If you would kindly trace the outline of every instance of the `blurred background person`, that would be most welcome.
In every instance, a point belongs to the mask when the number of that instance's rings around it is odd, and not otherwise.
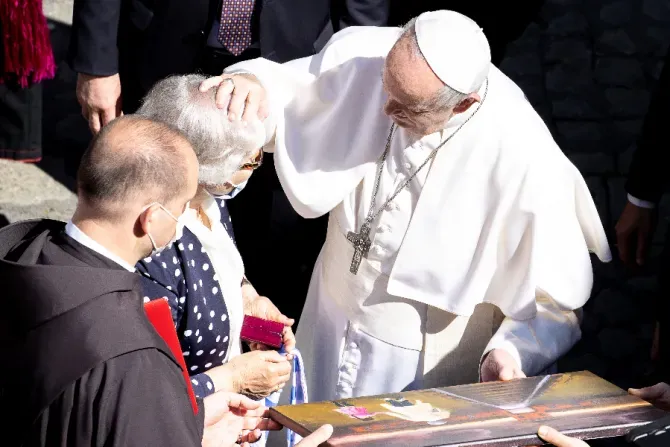
[[[38,162],[42,156],[42,80],[53,78],[56,68],[47,23],[43,13],[41,0],[20,0],[18,1],[1,1],[0,6],[0,100],[0,159],[8,159],[29,162]]]
[[[631,164],[626,184],[627,201],[616,225],[617,246],[621,261],[628,266],[638,269],[645,266],[658,220],[657,207],[667,186],[667,155],[666,150],[670,149],[670,137],[665,126],[670,110],[670,50],[668,50],[662,71],[648,110]],[[656,297],[657,312],[655,312],[657,322],[652,349],[652,357],[659,364],[659,380],[668,380],[670,368],[670,337],[668,323],[670,316],[670,301],[667,296],[670,290],[670,238],[666,235],[664,248],[658,268],[658,277],[659,285]]]

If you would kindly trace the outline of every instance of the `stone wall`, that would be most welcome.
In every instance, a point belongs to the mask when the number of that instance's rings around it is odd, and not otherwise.
[[[520,85],[552,131],[563,150],[585,176],[612,242],[614,226],[625,202],[625,177],[652,91],[660,74],[670,39],[670,3],[666,0],[547,0],[539,15],[519,39],[509,45],[501,68]],[[609,378],[623,386],[638,385],[641,380],[650,379],[649,348],[653,326],[653,295],[656,288],[653,259],[649,269],[631,274],[615,262],[607,266],[596,265],[596,282],[591,300],[585,309],[583,341],[561,362],[562,369],[590,369]],[[654,242],[653,258],[657,260],[668,225],[670,200],[660,206],[661,218]]]

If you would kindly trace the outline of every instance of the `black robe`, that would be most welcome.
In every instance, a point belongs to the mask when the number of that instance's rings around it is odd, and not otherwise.
[[[627,436],[627,440],[638,447],[666,447],[670,446],[670,415],[650,424],[632,430]]]
[[[0,267],[2,312],[0,316],[0,340],[3,351],[0,369],[0,437],[2,446],[124,446],[188,447],[201,445],[204,411],[200,400],[198,416],[194,415],[181,370],[164,341],[156,333],[144,312],[138,276],[65,235],[63,222],[43,220],[14,224],[0,230]]]

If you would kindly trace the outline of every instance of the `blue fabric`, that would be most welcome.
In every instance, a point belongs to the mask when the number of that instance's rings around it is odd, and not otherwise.
[[[160,253],[139,262],[136,266],[142,277],[144,301],[165,298],[170,305],[173,319],[195,394],[199,397],[204,397],[214,392],[214,386],[206,371],[223,363],[229,348],[230,329],[227,309],[222,292],[211,262],[198,239],[188,228],[184,228],[183,237]],[[224,200],[216,199],[221,211],[221,221],[229,236],[234,241],[232,225]]]
[[[294,405],[308,403],[307,384],[304,372],[304,365],[302,357],[298,350],[294,349],[292,353],[294,357],[292,367],[292,379],[290,393],[289,404]],[[300,441],[300,437],[295,433],[290,430],[286,429],[287,447],[294,447],[295,444]],[[265,406],[269,408],[277,406],[281,391],[269,395],[265,400]],[[280,354],[286,354],[283,346],[279,351]]]

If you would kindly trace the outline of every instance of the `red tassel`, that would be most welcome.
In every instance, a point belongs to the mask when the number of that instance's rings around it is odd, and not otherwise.
[[[0,75],[0,83],[9,81],[18,83],[22,88],[54,77],[56,69],[47,21],[43,13],[41,0],[0,0],[0,26],[4,50],[3,55],[3,66]]]

